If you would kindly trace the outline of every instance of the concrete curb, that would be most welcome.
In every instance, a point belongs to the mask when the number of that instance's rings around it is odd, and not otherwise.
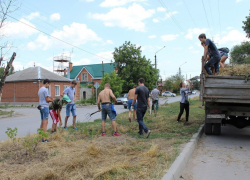
[[[162,179],[163,180],[179,180],[180,177],[187,163],[191,157],[196,146],[204,131],[204,125],[201,125],[197,133],[194,134],[190,141],[191,142],[188,142],[180,154],[176,159],[168,171],[164,176]]]

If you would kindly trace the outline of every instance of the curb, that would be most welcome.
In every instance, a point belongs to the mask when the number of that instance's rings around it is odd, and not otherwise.
[[[187,163],[191,157],[193,153],[193,152],[197,145],[204,131],[204,125],[201,125],[197,133],[194,134],[190,141],[191,142],[188,142],[182,151],[173,163],[166,174],[164,176],[162,179],[163,180],[179,180],[182,173]]]

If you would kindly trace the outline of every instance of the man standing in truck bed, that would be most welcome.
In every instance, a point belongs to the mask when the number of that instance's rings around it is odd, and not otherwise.
[[[215,73],[219,73],[219,67],[221,56],[217,48],[213,42],[209,39],[207,39],[205,34],[200,34],[198,38],[199,38],[200,41],[205,43],[204,50],[204,57],[205,63],[207,59],[207,54],[209,49],[210,54],[210,58],[204,67],[208,74],[211,75],[212,75],[212,73],[210,69],[210,67],[214,66],[215,70]]]

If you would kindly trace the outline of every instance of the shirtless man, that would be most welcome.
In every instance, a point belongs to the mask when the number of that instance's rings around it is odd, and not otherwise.
[[[111,120],[113,129],[113,136],[120,136],[116,129],[116,124],[115,120],[116,120],[114,113],[112,111],[112,105],[110,101],[110,97],[117,103],[116,97],[114,95],[111,89],[110,88],[110,84],[106,83],[104,87],[104,91],[103,89],[99,94],[97,104],[99,111],[103,112],[102,113],[102,136],[104,136],[106,135],[105,128],[105,123],[107,116],[108,115]],[[102,102],[101,107],[100,105],[100,101]]]
[[[127,98],[128,100],[129,115],[129,120],[131,123],[131,106],[135,95],[135,91],[137,86],[135,85],[134,84],[134,88],[129,91],[128,94]],[[137,103],[134,104],[134,105],[133,120],[137,119],[135,117],[136,113]]]

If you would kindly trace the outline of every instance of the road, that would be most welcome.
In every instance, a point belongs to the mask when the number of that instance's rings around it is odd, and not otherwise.
[[[222,134],[219,136],[209,136],[203,135],[202,139],[195,150],[186,167],[180,180],[186,179],[184,180],[249,180],[250,178],[250,170],[249,172],[250,164],[250,142],[249,144],[250,136],[250,128],[238,129],[232,126],[227,125],[222,127]]]
[[[24,136],[31,133],[36,133],[37,130],[40,126],[40,112],[35,108],[22,108],[20,107],[16,108],[10,108],[6,110],[13,110],[17,114],[12,117],[4,118],[0,119],[0,141],[3,141],[7,139],[5,132],[6,131],[8,127],[13,128],[17,127],[18,128],[18,132],[17,136],[19,137]],[[84,121],[86,114],[89,113],[97,111],[97,106],[85,106],[81,107],[77,107],[77,121],[80,122],[87,122],[85,121]],[[168,97],[168,99],[164,98],[160,98],[159,104],[164,104],[167,99],[169,104],[170,103],[180,101],[181,96],[176,96],[178,97]],[[123,105],[115,105],[115,108],[118,114],[122,113],[123,112],[128,111],[128,109],[124,109]],[[93,121],[96,119],[100,119],[101,117],[101,113],[97,113],[92,116],[91,121]],[[64,123],[65,114],[66,116],[65,108],[63,108],[62,111],[62,119]],[[52,124],[51,118],[49,117],[48,129],[49,128],[51,128]],[[72,117],[70,117],[68,121],[68,126],[72,125]],[[195,95],[190,96],[190,97],[199,96],[197,95],[199,94]]]

